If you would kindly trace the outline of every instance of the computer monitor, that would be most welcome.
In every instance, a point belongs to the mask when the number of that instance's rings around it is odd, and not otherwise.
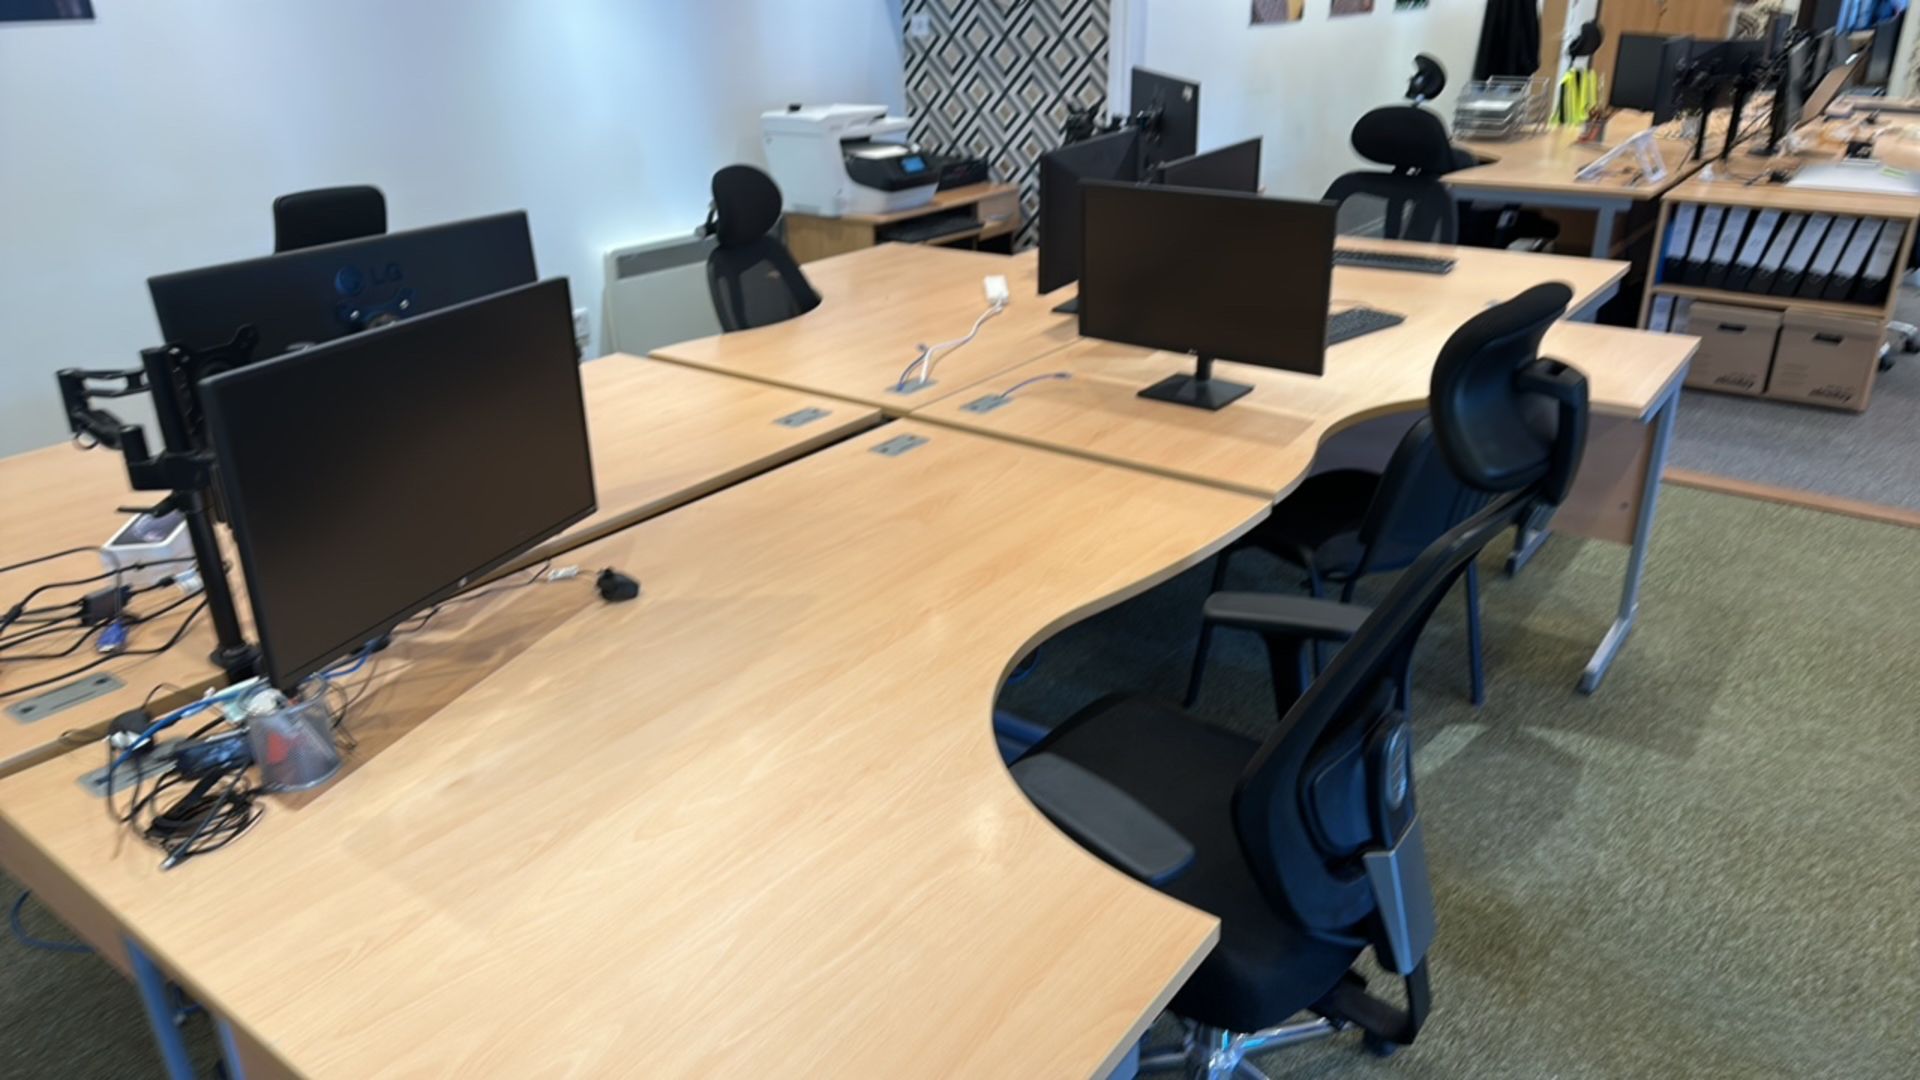
[[[1689,51],[1689,63],[1702,75],[1720,80],[1729,80],[1739,77],[1757,75],[1768,60],[1768,42],[1761,38],[1742,39],[1692,39]]]
[[[1131,106],[1134,117],[1151,117],[1144,146],[1144,161],[1149,167],[1196,155],[1201,87],[1197,83],[1135,67],[1131,77]]]
[[[525,212],[514,212],[296,250],[249,260],[153,277],[148,284],[164,341],[200,350],[230,342],[242,326],[252,326],[260,337],[252,358],[265,358],[536,281],[532,244]]]
[[[1085,336],[1198,356],[1196,374],[1173,376],[1139,392],[1145,398],[1216,410],[1250,391],[1250,387],[1212,378],[1213,361],[1226,360],[1319,375],[1323,369],[1331,294],[1336,212],[1334,203],[1279,200],[1244,194],[1142,185],[1090,183],[1083,186],[1085,254],[1081,285],[1081,333]]]
[[[267,676],[283,693],[595,510],[595,493],[567,282],[555,278],[216,375],[202,385],[216,463],[251,601]]]
[[[1642,110],[1651,113],[1654,125],[1666,124],[1679,113],[1683,71],[1689,62],[1691,38],[1646,34],[1622,34],[1619,39],[1609,101],[1614,108]]]
[[[1765,146],[1755,149],[1753,153],[1760,156],[1771,156],[1779,153],[1786,138],[1802,121],[1806,103],[1806,89],[1812,61],[1813,49],[1810,39],[1803,38],[1788,46],[1779,63],[1770,118],[1769,138]]]
[[[1824,73],[1807,98],[1802,117],[1804,123],[1818,120],[1842,93],[1851,81],[1858,67],[1858,56],[1848,59]],[[1816,46],[1815,71],[1820,71]]]
[[[1158,169],[1153,179],[1158,183],[1177,187],[1257,193],[1259,189],[1261,138],[1255,138],[1222,148],[1167,163]]]
[[[1132,182],[1142,178],[1139,131],[1126,129],[1062,147],[1040,156],[1040,245],[1037,289],[1042,296],[1074,283],[1081,275],[1082,235],[1081,188],[1085,182],[1098,180]],[[1077,298],[1055,307],[1055,312],[1070,313],[1079,310]]]

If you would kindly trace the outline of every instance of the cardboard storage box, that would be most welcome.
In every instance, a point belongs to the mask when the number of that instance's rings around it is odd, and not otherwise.
[[[1752,396],[1760,395],[1766,387],[1783,316],[1777,311],[1695,301],[1690,308],[1683,332],[1700,338],[1700,346],[1692,360],[1685,381],[1686,386]]]
[[[1877,368],[1883,328],[1878,320],[1845,316],[1791,312],[1785,317],[1771,378],[1765,393],[1768,397],[1859,411],[1865,410]]]

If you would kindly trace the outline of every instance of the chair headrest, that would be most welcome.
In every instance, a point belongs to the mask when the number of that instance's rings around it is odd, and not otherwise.
[[[779,219],[782,206],[782,194],[772,178],[762,171],[750,165],[730,165],[715,172],[712,181],[713,210],[712,233],[722,247],[738,246],[768,235]]]
[[[1539,342],[1572,301],[1572,290],[1562,283],[1546,283],[1471,318],[1456,331],[1441,350],[1430,386],[1430,407],[1436,437],[1451,469],[1462,482],[1488,492],[1510,492],[1544,482],[1547,499],[1557,501],[1576,468],[1585,438],[1586,390],[1584,378],[1570,367],[1538,357]],[[1553,417],[1555,401],[1560,407],[1559,419]]]
[[[1453,165],[1454,153],[1446,127],[1438,116],[1428,110],[1410,105],[1395,105],[1376,108],[1363,115],[1353,128],[1351,142],[1356,152],[1369,160],[1395,168],[1437,174],[1449,171]]]
[[[1410,79],[1406,97],[1415,102],[1436,98],[1445,90],[1446,76],[1444,68],[1433,56],[1423,53],[1415,56],[1415,74]]]

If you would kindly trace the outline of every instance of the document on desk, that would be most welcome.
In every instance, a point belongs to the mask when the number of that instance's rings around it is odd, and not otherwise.
[[[1894,271],[1894,264],[1906,235],[1906,223],[1895,221],[1888,221],[1882,231],[1852,297],[1855,302],[1872,303],[1884,302],[1890,278]]]
[[[1781,272],[1790,249],[1795,243],[1806,221],[1806,215],[1801,213],[1788,213],[1784,218],[1760,263],[1746,291],[1769,295]]]
[[[1704,207],[1682,270],[1682,279],[1685,284],[1698,286],[1704,284],[1714,245],[1718,237],[1727,208],[1716,204]]]
[[[1659,275],[1661,280],[1677,283],[1681,280],[1686,251],[1690,245],[1699,205],[1691,203],[1681,203],[1675,211],[1670,222]]]
[[[1810,299],[1822,296],[1860,219],[1849,216],[1843,216],[1835,219],[1802,280],[1798,293],[1801,297]]]
[[[1744,238],[1751,211],[1748,207],[1735,207],[1728,212],[1710,257],[1704,283],[1707,287],[1719,289],[1726,286],[1730,268]]]
[[[1791,296],[1796,294],[1814,257],[1832,222],[1833,214],[1816,213],[1809,216],[1773,283],[1771,295]]]
[[[1844,301],[1855,289],[1885,223],[1884,219],[1870,218],[1860,222],[1828,278],[1821,297],[1831,301]]]
[[[1783,215],[1781,211],[1767,208],[1757,215],[1729,270],[1725,287],[1734,291],[1746,291],[1778,227]]]

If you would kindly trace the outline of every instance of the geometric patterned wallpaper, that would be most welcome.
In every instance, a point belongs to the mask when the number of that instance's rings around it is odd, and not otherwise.
[[[1069,107],[1099,105],[1107,93],[1110,0],[903,0],[907,104],[915,122],[911,137],[930,148],[986,156],[995,179],[1020,185],[1026,222],[1015,243],[1022,248],[1035,241],[1039,155],[1058,146]],[[916,16],[925,15],[932,35],[921,41],[912,31]]]

